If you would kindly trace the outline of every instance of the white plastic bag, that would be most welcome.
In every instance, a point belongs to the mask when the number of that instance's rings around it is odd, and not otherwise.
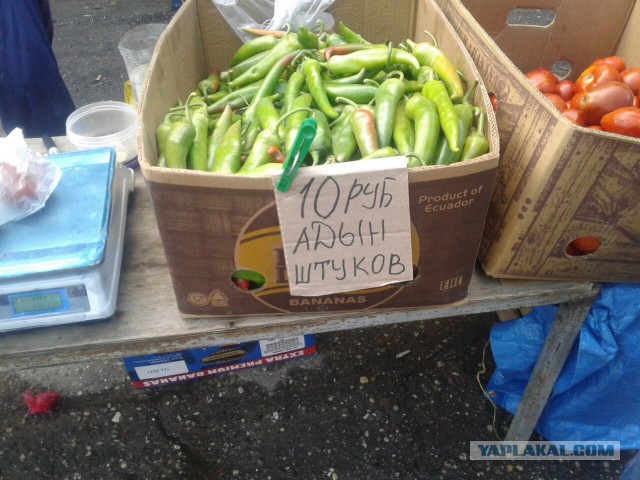
[[[0,225],[12,221],[17,221],[41,209],[61,178],[61,169],[45,157],[41,157],[27,150],[21,129],[14,129],[0,144]]]
[[[336,0],[212,0],[218,10],[242,41],[246,42],[256,37],[243,31],[244,28],[256,28],[272,30],[282,30],[287,23],[294,29],[299,25],[303,25],[309,29],[316,26],[318,20],[324,21],[326,29],[331,29],[334,24],[333,16],[325,11]]]

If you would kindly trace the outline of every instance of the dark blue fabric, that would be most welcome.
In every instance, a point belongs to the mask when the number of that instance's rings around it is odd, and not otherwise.
[[[620,441],[623,449],[640,449],[640,284],[605,284],[602,289],[599,298],[594,302],[535,430],[550,441]],[[496,365],[496,369],[485,390],[497,393],[494,403],[512,413],[516,410],[557,310],[554,306],[533,308],[533,313],[514,321],[495,324],[491,331],[490,342]]]
[[[0,0],[0,121],[6,134],[17,127],[21,127],[26,138],[39,137],[44,134],[55,135],[64,135],[66,118],[76,109],[60,73],[51,45],[53,30],[48,0]]]

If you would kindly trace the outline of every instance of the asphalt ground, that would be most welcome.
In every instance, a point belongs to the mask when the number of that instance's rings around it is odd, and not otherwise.
[[[582,461],[469,461],[469,441],[476,440],[492,441],[505,434],[512,416],[498,409],[494,428],[492,405],[484,398],[476,379],[491,326],[498,321],[497,314],[486,314],[317,335],[317,356],[157,389],[134,390],[119,359],[0,373],[0,480],[57,479],[342,479],[458,479],[605,480],[618,479],[632,453],[624,451],[620,462]],[[116,44],[128,29],[144,23],[168,22],[172,15],[169,0],[53,0],[51,4],[55,24],[54,47],[62,73],[77,107],[101,100],[122,100],[126,72]],[[29,415],[21,397],[27,389],[37,393],[54,389],[61,398],[51,414]],[[490,348],[485,359],[489,374],[492,370]],[[479,376],[486,385],[487,374]]]

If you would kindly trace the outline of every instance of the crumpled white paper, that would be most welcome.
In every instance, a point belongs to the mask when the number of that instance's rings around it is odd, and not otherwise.
[[[0,143],[0,225],[12,221],[17,221],[41,209],[60,181],[62,173],[60,168],[45,157],[38,156],[28,150],[21,129],[16,128],[5,138]]]

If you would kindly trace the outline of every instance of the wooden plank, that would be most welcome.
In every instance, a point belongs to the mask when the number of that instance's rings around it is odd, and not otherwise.
[[[525,441],[529,439],[542,412],[588,313],[593,299],[588,298],[565,303],[560,306],[532,374],[506,436],[504,441]]]
[[[259,339],[275,338],[288,334],[318,333],[412,321],[424,320],[540,305],[553,304],[593,296],[598,288],[589,282],[546,282],[490,279],[477,270],[471,281],[468,300],[460,304],[432,308],[365,311],[344,314],[283,315],[188,319],[180,317],[154,214],[150,195],[140,171],[136,171],[135,190],[130,197],[116,314],[109,320],[0,334],[0,370],[85,361],[90,359],[132,356]],[[65,138],[55,138],[61,151],[73,149]],[[44,151],[38,140],[29,142],[31,149]]]

